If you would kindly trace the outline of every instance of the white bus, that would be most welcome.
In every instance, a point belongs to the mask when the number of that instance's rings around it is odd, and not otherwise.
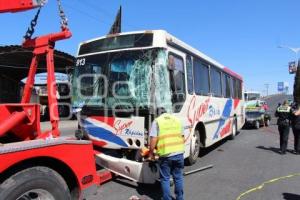
[[[237,74],[163,30],[132,32],[106,36],[81,43],[79,47],[73,82],[73,106],[82,106],[80,125],[83,132],[95,145],[105,149],[113,149],[123,155],[118,156],[134,159],[139,149],[148,145],[148,133],[152,122],[156,115],[156,108],[164,108],[180,118],[183,124],[185,139],[185,157],[188,164],[193,164],[199,156],[200,147],[208,147],[228,136],[233,138],[242,127],[244,122],[243,78]]]
[[[244,100],[247,101],[259,100],[261,97],[261,93],[257,91],[244,91]]]

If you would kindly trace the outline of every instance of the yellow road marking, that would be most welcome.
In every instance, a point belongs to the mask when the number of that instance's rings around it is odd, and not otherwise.
[[[291,178],[295,177],[300,176],[300,173],[295,173],[297,174],[293,174],[281,177],[276,178],[263,182],[262,184],[255,187],[239,195],[237,199],[235,200],[241,200],[242,198],[250,193],[263,189],[265,185],[274,183],[275,182],[282,180]]]

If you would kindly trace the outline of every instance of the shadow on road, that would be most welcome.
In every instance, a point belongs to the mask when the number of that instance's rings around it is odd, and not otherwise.
[[[260,149],[274,152],[278,154],[280,154],[280,149],[279,148],[271,147],[257,146],[256,148]]]
[[[128,182],[128,180],[124,179],[120,177],[121,178],[117,178],[113,181],[115,182],[130,188],[136,189],[137,193],[136,197],[137,196],[142,200],[157,199],[161,199],[162,195],[162,192],[159,183],[153,184],[137,184],[137,185],[132,182]]]
[[[221,146],[229,140],[227,139],[223,139],[225,140],[222,140],[207,148],[201,148],[200,151],[199,157],[203,157],[209,153],[215,150],[219,147]],[[222,151],[221,149],[218,151]]]
[[[285,200],[299,200],[300,199],[300,195],[288,193],[284,193],[282,194],[284,199]]]

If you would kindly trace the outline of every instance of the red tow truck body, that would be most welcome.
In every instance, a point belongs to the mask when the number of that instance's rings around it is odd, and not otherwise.
[[[73,190],[80,191],[75,195],[82,198],[92,192],[96,192],[97,185],[99,185],[100,181],[99,177],[96,171],[92,142],[72,139],[69,138],[59,137],[60,138],[31,140],[6,144],[0,147],[0,158],[1,162],[0,167],[0,177],[8,177],[17,171],[20,171],[30,167],[41,166],[51,168],[60,174],[66,182],[71,192]]]
[[[88,193],[96,191],[97,185],[104,181],[108,180],[112,175],[108,172],[97,172],[96,168],[95,155],[91,141],[78,140],[74,137],[61,137],[58,128],[59,118],[57,108],[56,89],[54,60],[53,53],[56,41],[66,39],[71,37],[71,33],[67,26],[62,26],[60,32],[37,37],[33,39],[27,37],[22,46],[28,48],[33,48],[33,57],[25,87],[22,100],[20,104],[0,104],[0,200],[5,199],[49,199],[81,199],[85,198]],[[31,91],[34,84],[34,78],[40,57],[46,56],[48,74],[47,81],[49,109],[52,129],[42,133],[40,126],[40,109],[38,104],[29,104]],[[44,0],[0,0],[0,13],[9,12],[17,12],[31,9],[42,6],[46,1]],[[59,3],[59,9],[61,9],[60,1]],[[58,190],[63,187],[64,190]]]

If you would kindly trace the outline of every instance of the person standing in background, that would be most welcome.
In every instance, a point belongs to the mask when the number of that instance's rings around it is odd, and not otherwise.
[[[280,154],[286,154],[287,144],[288,146],[288,140],[290,128],[291,110],[291,108],[287,100],[285,100],[282,105],[277,108],[275,114],[275,115],[278,119],[277,121],[278,129],[280,137]]]
[[[299,104],[294,103],[292,107],[292,116],[291,121],[292,129],[294,137],[294,152],[296,155],[300,155],[300,109],[298,105]]]

